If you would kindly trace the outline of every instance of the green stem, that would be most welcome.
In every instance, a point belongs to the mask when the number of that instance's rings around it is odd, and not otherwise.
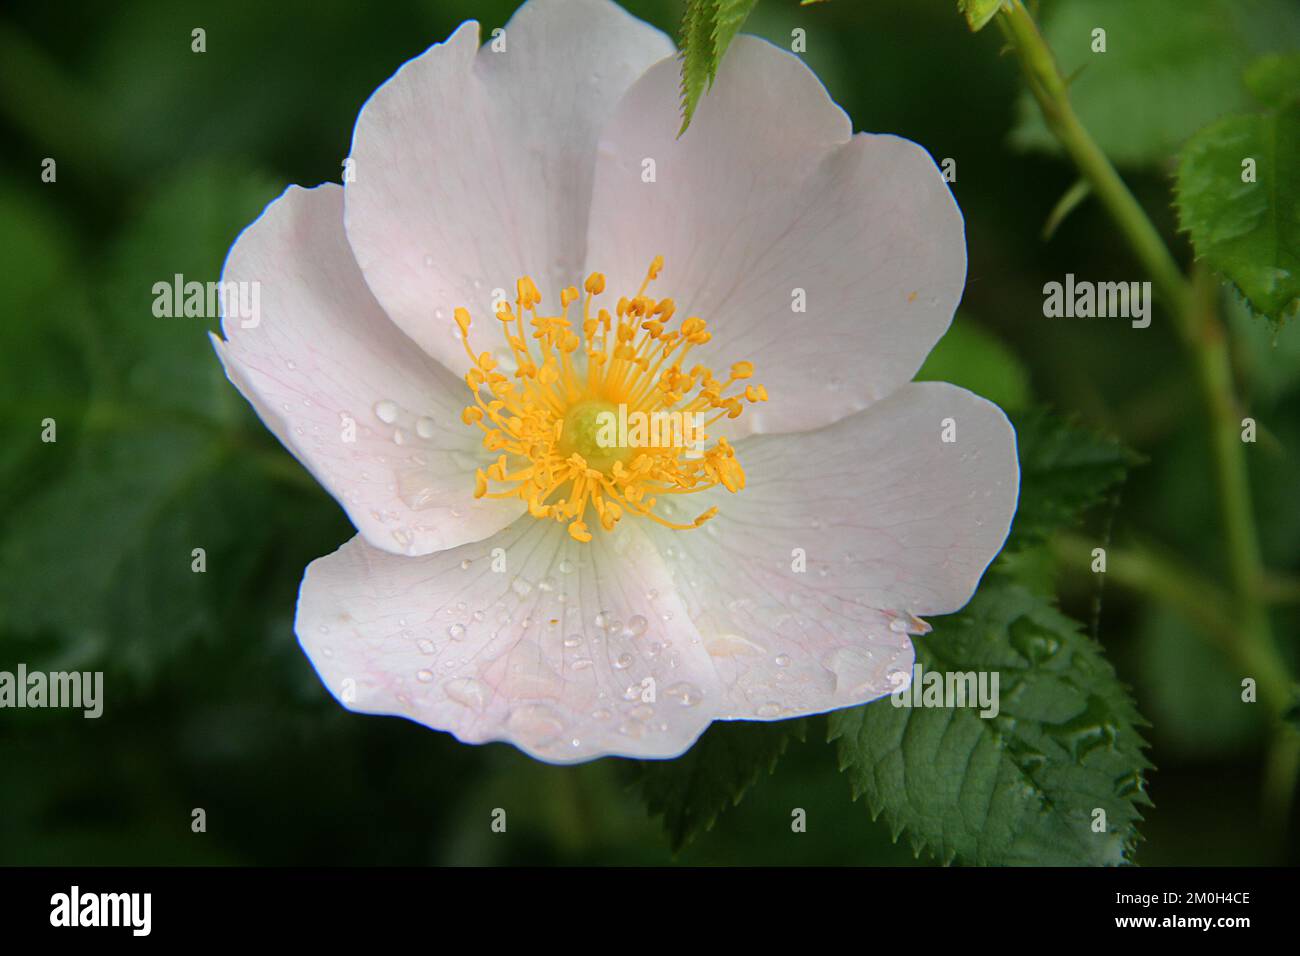
[[[996,19],[1020,59],[1028,87],[1038,103],[1047,125],[1069,154],[1098,198],[1115,220],[1172,313],[1180,316],[1189,313],[1190,291],[1181,271],[1155,228],[1104,153],[1081,124],[1069,101],[1067,85],[1047,44],[1021,0],[1009,0]]]
[[[1145,546],[1131,545],[1124,547],[1107,547],[1106,577],[1121,586],[1156,599],[1177,612],[1220,648],[1232,654],[1239,653],[1238,629],[1232,613],[1232,598],[1216,585],[1172,557]],[[1066,568],[1083,571],[1091,567],[1094,542],[1072,533],[1061,533],[1052,538],[1051,547],[1054,555]]]
[[[1275,604],[1300,604],[1300,581],[1283,575],[1268,574],[1261,583],[1261,594],[1266,601]]]
[[[1295,688],[1273,638],[1271,624],[1259,590],[1265,575],[1257,538],[1226,333],[1216,313],[1217,290],[1212,278],[1198,271],[1193,285],[1186,280],[1162,238],[1099,146],[1082,125],[1069,102],[1068,85],[1035,22],[1021,0],[1007,0],[997,16],[999,26],[1020,60],[1027,84],[1039,106],[1050,131],[1056,136],[1117,224],[1172,315],[1181,340],[1189,352],[1210,419],[1221,520],[1227,541],[1239,655],[1259,684],[1262,700],[1277,717],[1291,707]],[[1297,735],[1279,720],[1267,771],[1269,811],[1275,815],[1286,814],[1300,761]]]

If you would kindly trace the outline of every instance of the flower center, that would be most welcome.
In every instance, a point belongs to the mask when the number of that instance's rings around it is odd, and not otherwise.
[[[565,412],[557,448],[561,456],[567,458],[576,453],[585,460],[587,466],[608,475],[616,462],[627,463],[634,446],[629,443],[626,434],[620,436],[617,431],[618,406],[602,399],[592,399],[575,403]],[[612,421],[615,428],[609,428]]]
[[[460,307],[454,313],[471,366],[465,380],[475,399],[462,413],[463,422],[482,429],[484,448],[501,453],[493,464],[476,472],[475,497],[521,498],[535,517],[567,522],[570,535],[578,541],[592,540],[586,521],[589,506],[604,529],[611,530],[626,511],[641,514],[667,527],[682,530],[698,527],[716,514],[718,508],[708,508],[686,524],[672,522],[657,512],[662,496],[693,493],[721,485],[734,494],[745,486],[745,476],[732,446],[722,436],[710,445],[707,430],[721,418],[737,418],[747,403],[768,400],[763,385],[737,385],[753,375],[752,363],[736,362],[723,382],[705,365],[683,366],[691,350],[712,338],[703,319],[689,316],[674,330],[669,329],[675,310],[674,300],[649,298],[645,291],[662,270],[663,257],[655,257],[636,296],[619,298],[614,315],[592,304],[605,290],[605,276],[593,272],[584,283],[584,295],[574,286],[561,291],[559,315],[541,314],[542,296],[529,276],[518,279],[515,306],[503,302],[496,315],[517,367],[512,376],[501,371],[491,351],[475,355],[469,340],[470,312]],[[576,328],[568,310],[581,297],[583,317]]]

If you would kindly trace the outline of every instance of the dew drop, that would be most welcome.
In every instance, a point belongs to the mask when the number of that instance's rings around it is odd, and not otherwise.
[[[683,707],[689,707],[697,705],[703,698],[703,693],[696,685],[685,682],[681,682],[672,685],[664,691],[665,696],[676,701]]]
[[[449,681],[442,687],[448,698],[462,705],[475,710],[483,710],[487,697],[487,688],[479,681],[472,678],[457,678]]]
[[[507,719],[507,725],[511,731],[530,741],[535,745],[555,737],[563,731],[564,725],[557,713],[549,707],[542,705],[527,705],[512,711]]]

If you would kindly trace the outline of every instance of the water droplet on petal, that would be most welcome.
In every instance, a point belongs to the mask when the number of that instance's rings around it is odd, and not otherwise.
[[[892,658],[878,653],[869,648],[849,647],[840,647],[829,653],[822,663],[835,676],[835,692],[855,695],[867,692],[880,692],[892,691],[894,687],[885,675],[887,671],[897,669]]]
[[[558,736],[564,730],[564,725],[558,714],[551,708],[543,705],[526,705],[512,710],[507,720],[508,728],[523,739],[537,746]]]
[[[665,696],[676,701],[683,707],[696,706],[703,698],[703,693],[696,685],[685,682],[681,682],[672,685],[664,691]]]
[[[482,710],[487,700],[487,689],[480,681],[470,678],[457,678],[449,681],[442,687],[448,698],[462,705],[475,710]]]
[[[764,648],[755,642],[736,634],[722,634],[710,639],[704,647],[709,655],[718,658],[727,658],[742,655],[760,655],[764,653]]]

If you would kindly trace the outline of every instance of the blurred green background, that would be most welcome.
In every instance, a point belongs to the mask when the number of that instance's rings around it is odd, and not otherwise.
[[[106,714],[94,722],[65,711],[0,711],[0,864],[215,863],[795,863],[914,864],[912,852],[852,801],[824,739],[824,718],[715,828],[674,857],[618,759],[563,770],[534,762],[505,745],[470,747],[402,720],[355,716],[337,706],[317,680],[290,629],[302,568],[352,535],[344,515],[272,438],[225,380],[209,346],[206,320],[153,318],[151,285],[175,274],[214,279],[232,239],[286,184],[338,180],[358,107],[398,66],[469,18],[502,26],[514,2],[307,3],[88,2],[11,0],[0,20],[0,428],[0,668],[105,670]],[[958,163],[954,192],[965,214],[971,267],[961,315],[929,371],[962,382],[1013,409],[1039,400],[1139,450],[1147,459],[1082,531],[1099,540],[1155,542],[1222,584],[1225,574],[1200,400],[1170,326],[1161,312],[1144,332],[1116,320],[1046,320],[1041,313],[1043,282],[1061,278],[1144,279],[1102,210],[1086,201],[1048,242],[1040,237],[1047,214],[1076,177],[1020,112],[1020,82],[993,29],[971,36],[951,0],[838,0],[803,9],[790,0],[764,0],[745,29],[787,45],[793,26],[807,30],[807,59],[860,130],[899,133]],[[1298,831],[1281,843],[1258,826],[1263,722],[1235,700],[1238,672],[1169,608],[1088,576],[1063,576],[1063,606],[1093,628],[1148,720],[1153,763],[1139,863],[1295,863]],[[1113,88],[1097,136],[1126,165],[1125,176],[1184,261],[1169,199],[1169,168],[1133,137],[1178,141],[1218,112],[1239,107],[1238,70],[1256,52],[1300,47],[1300,3],[1204,3],[1212,15],[1171,36],[1152,21],[1177,70],[1147,59],[1128,63],[1147,84]],[[1266,561],[1293,589],[1274,617],[1285,651],[1294,660],[1300,563],[1300,334],[1249,317],[1228,299],[1238,375],[1263,437],[1249,452]],[[676,35],[679,3],[635,0],[627,9]],[[1046,14],[1082,21],[1114,4],[1044,0]],[[190,548],[207,547],[208,573],[190,573]],[[790,833],[790,807],[808,810],[808,833]],[[507,836],[488,828],[495,807],[509,810]],[[39,442],[43,418],[58,420],[58,444]],[[190,832],[191,809],[206,809],[207,833]],[[43,158],[57,159],[57,183],[40,181]],[[206,29],[207,53],[190,52],[193,28]],[[1120,57],[1133,33],[1110,31]]]

